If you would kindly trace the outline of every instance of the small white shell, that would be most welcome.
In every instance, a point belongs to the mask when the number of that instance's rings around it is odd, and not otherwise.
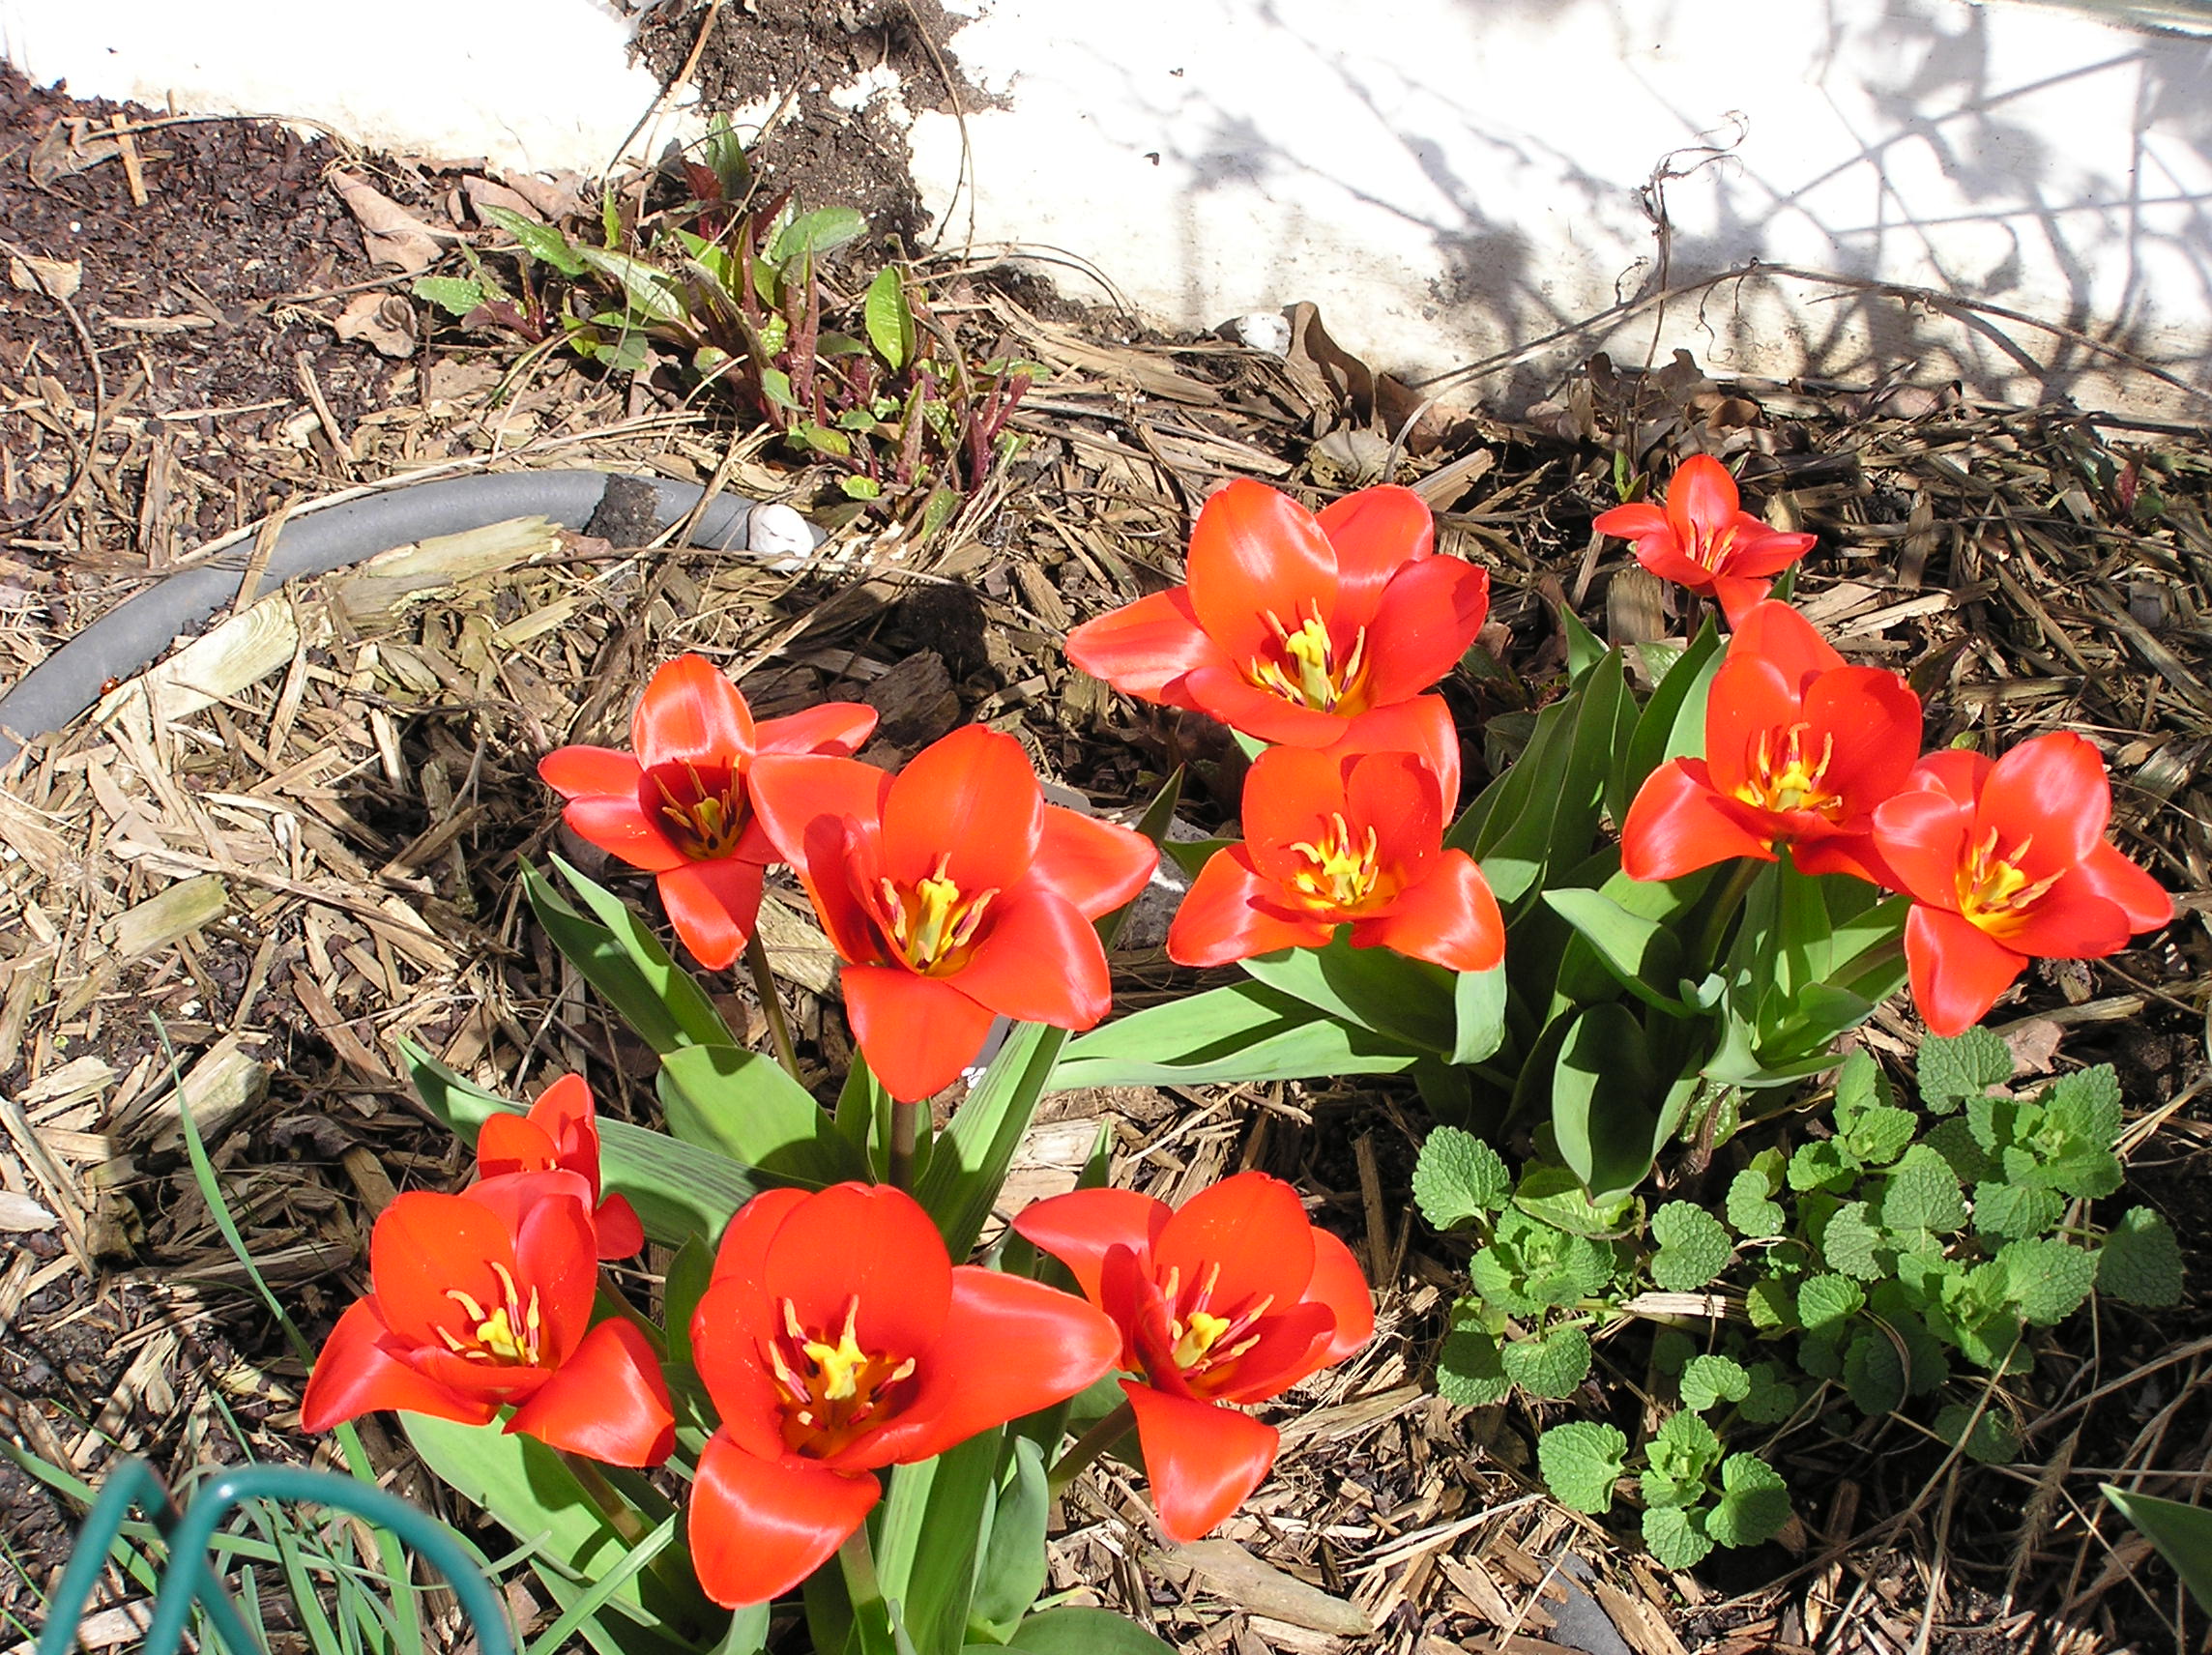
[[[1243,315],[1234,318],[1228,325],[1228,330],[1237,340],[1248,348],[1285,359],[1290,353],[1292,338],[1290,323],[1281,312],[1269,311]]]
[[[754,505],[748,513],[746,546],[749,553],[769,559],[773,569],[786,570],[803,566],[817,543],[811,527],[794,508],[780,503],[762,503]]]

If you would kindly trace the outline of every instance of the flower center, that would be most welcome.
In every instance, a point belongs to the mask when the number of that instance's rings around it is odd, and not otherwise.
[[[1169,1357],[1186,1379],[1196,1379],[1213,1370],[1225,1370],[1259,1342],[1254,1326],[1272,1305],[1272,1295],[1266,1295],[1224,1317],[1210,1306],[1218,1283],[1220,1265],[1209,1266],[1190,1305],[1182,1307],[1179,1267],[1172,1267],[1161,1291],[1168,1313]]]
[[[1264,617],[1275,636],[1282,659],[1273,661],[1255,656],[1245,671],[1249,682],[1295,704],[1324,712],[1337,712],[1361,690],[1366,673],[1364,626],[1355,632],[1350,653],[1340,663],[1337,659],[1335,642],[1316,608],[1295,629],[1289,628],[1271,609]]]
[[[1709,529],[1702,525],[1694,526],[1687,550],[1688,556],[1706,571],[1719,572],[1723,569],[1732,550],[1736,530],[1732,522],[1717,529]]]
[[[917,1364],[912,1357],[896,1362],[887,1354],[863,1351],[857,1341],[857,1294],[848,1303],[843,1321],[834,1341],[803,1327],[790,1299],[782,1303],[784,1333],[765,1345],[766,1358],[777,1387],[784,1418],[783,1437],[790,1450],[819,1458],[833,1455],[880,1423],[891,1389],[915,1374]]]
[[[1845,813],[1845,799],[1822,782],[1833,759],[1833,734],[1823,734],[1818,758],[1809,759],[1804,750],[1804,738],[1810,724],[1799,722],[1783,733],[1780,754],[1774,752],[1773,730],[1761,731],[1757,755],[1746,780],[1735,789],[1735,797],[1747,805],[1779,812],[1810,811],[1835,822]]]
[[[541,1328],[539,1297],[534,1286],[525,1306],[513,1277],[504,1265],[494,1261],[490,1266],[501,1282],[505,1300],[487,1312],[473,1295],[459,1289],[448,1290],[445,1296],[456,1302],[468,1320],[470,1338],[460,1339],[440,1325],[436,1330],[449,1350],[467,1358],[501,1365],[538,1365]]]
[[[2018,914],[2031,906],[2056,883],[2058,874],[2032,882],[2021,866],[2032,846],[2032,834],[2000,857],[1996,856],[1998,830],[1993,827],[1983,840],[1970,851],[1958,874],[1957,886],[1962,915],[1978,923]]]
[[[733,767],[711,765],[704,773],[691,761],[655,766],[649,773],[661,800],[657,812],[679,850],[692,860],[713,860],[732,855],[751,817],[740,772]]]
[[[992,887],[969,896],[947,875],[950,855],[941,855],[933,873],[904,890],[887,877],[878,881],[878,919],[889,943],[910,966],[924,975],[959,968],[1000,889]]]
[[[1311,864],[1292,876],[1293,885],[1309,906],[1319,909],[1353,910],[1374,896],[1380,878],[1377,832],[1371,825],[1357,841],[1341,813],[1331,813],[1329,829],[1315,842],[1295,842],[1290,848]]]

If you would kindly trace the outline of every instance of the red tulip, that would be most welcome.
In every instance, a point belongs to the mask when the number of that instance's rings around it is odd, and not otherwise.
[[[630,1203],[620,1194],[601,1194],[599,1141],[593,1097],[583,1077],[571,1074],[560,1078],[534,1102],[526,1116],[503,1113],[490,1116],[480,1128],[477,1148],[480,1177],[559,1170],[572,1173],[586,1180],[593,1203],[598,1257],[604,1261],[630,1257],[644,1245],[643,1226]]]
[[[1186,966],[1210,966],[1288,947],[1323,947],[1347,923],[1352,946],[1383,947],[1463,972],[1488,970],[1503,957],[1503,923],[1495,895],[1471,857],[1441,846],[1459,788],[1459,741],[1443,700],[1431,696],[1378,710],[1330,749],[1274,746],[1262,753],[1247,773],[1242,798],[1245,841],[1217,853],[1202,869],[1171,923],[1167,944],[1171,958]]]
[[[1204,1190],[1176,1210],[1150,1197],[1114,1189],[1085,1190],[1033,1204],[1013,1220],[1017,1232],[1068,1265],[1088,1298],[1111,1316],[1121,1335],[1121,1365],[1137,1376],[1121,1383],[1130,1403],[1162,1529],[1178,1541],[1194,1541],[1223,1521],[1266,1478],[1279,1444],[1278,1431],[1237,1408],[1276,1395],[1359,1349],[1374,1333],[1372,1295],[1345,1243],[1310,1224],[1292,1186],[1264,1174],[1242,1172]]]
[[[1892,884],[1871,849],[1875,808],[1904,786],[1920,748],[1922,715],[1918,699],[1899,675],[1883,669],[1849,666],[1793,609],[1768,600],[1744,613],[1708,692],[1703,759],[1676,758],[1651,773],[1632,803],[1622,829],[1622,869],[1637,881],[1664,881],[1736,857],[1775,860],[1775,846],[1789,842],[1798,868],[1810,873],[1848,873],[1877,884]]]
[[[977,1434],[1072,1396],[1111,1368],[1120,1341],[1112,1322],[1082,1301],[1029,1280],[951,1263],[934,1223],[908,1194],[851,1182],[813,1194],[779,1188],[748,1202],[725,1231],[711,1282],[691,1321],[697,1366],[722,1422],[700,1457],[688,1516],[688,1540],[700,1582],[715,1601],[731,1606],[766,1601],[798,1584],[853,1534],[879,1498],[878,1467],[924,1461]]]
[[[1654,574],[1717,598],[1732,626],[1746,610],[1766,596],[1773,576],[1811,548],[1815,536],[1778,531],[1740,509],[1737,484],[1725,466],[1710,455],[1697,454],[1679,464],[1671,480],[1663,508],[1647,504],[1622,505],[1601,513],[1592,523],[1598,532],[1633,540],[1635,557]]]
[[[1187,558],[1188,585],[1151,595],[1079,627],[1068,637],[1067,653],[1076,666],[1138,698],[1199,711],[1264,741],[1326,747],[1360,714],[1411,699],[1438,682],[1470,647],[1489,612],[1487,572],[1456,558],[1433,556],[1434,526],[1429,508],[1409,489],[1380,485],[1344,497],[1315,516],[1292,499],[1261,483],[1240,479],[1212,495],[1198,514]]]
[[[711,662],[685,653],[656,670],[633,711],[630,753],[585,745],[563,747],[539,761],[539,776],[568,801],[564,819],[578,835],[634,867],[653,873],[671,922],[685,946],[711,971],[729,967],[744,946],[757,920],[765,865],[778,857],[754,816],[746,782],[757,756],[769,754],[852,754],[868,739],[878,718],[874,710],[855,703],[828,703],[796,714],[756,724],[741,692]]]
[[[300,1411],[303,1429],[319,1432],[368,1411],[393,1408],[480,1426],[514,1405],[504,1429],[606,1463],[639,1467],[660,1464],[673,1447],[673,1413],[657,1360],[637,1327],[619,1318],[589,1325],[599,1272],[589,1185],[574,1173],[557,1171],[488,1177],[458,1196],[415,1192],[399,1195],[376,1221],[370,1240],[371,1292],[343,1313],[315,1364]]]
[[[1923,757],[1904,790],[1875,812],[1875,845],[1912,903],[1904,935],[1913,999],[1931,1031],[1953,1035],[1977,1022],[2021,973],[2030,957],[2095,959],[2120,950],[2132,935],[2165,926],[2174,914],[2168,893],[2103,838],[2111,807],[2109,782],[2097,748],[2076,734],[2055,731],[2024,741],[1997,760],[1957,749]]]
[[[871,1068],[894,1097],[911,1102],[951,1084],[980,1047],[996,1015],[1080,1031],[1096,1025],[1110,1007],[1110,981],[1104,953],[1091,921],[1127,903],[1157,867],[1156,851],[1140,834],[1045,803],[1035,773],[1017,740],[969,725],[918,753],[896,777],[852,760],[763,757],[753,773],[754,806],[780,855],[795,866],[844,966],[840,980],[855,1037]]]

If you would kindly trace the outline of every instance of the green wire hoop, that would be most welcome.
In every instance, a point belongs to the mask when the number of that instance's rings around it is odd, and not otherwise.
[[[247,1500],[296,1501],[338,1508],[393,1532],[444,1574],[475,1631],[480,1655],[513,1655],[514,1648],[500,1600],[457,1536],[437,1519],[380,1488],[352,1477],[304,1467],[258,1465],[222,1470],[203,1483],[187,1510],[180,1512],[155,1472],[139,1459],[124,1459],[110,1472],[82,1527],[69,1564],[56,1589],[35,1655],[70,1655],[98,1577],[134,1506],[142,1509],[167,1540],[170,1550],[142,1655],[175,1655],[193,1602],[202,1608],[218,1640],[234,1655],[263,1655],[237,1608],[208,1561],[208,1546],[224,1517]]]

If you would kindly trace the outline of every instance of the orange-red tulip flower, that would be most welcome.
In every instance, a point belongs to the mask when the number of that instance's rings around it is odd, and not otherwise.
[[[840,983],[855,1038],[877,1078],[899,1100],[920,1100],[953,1082],[982,1045],[995,1015],[1079,1031],[1094,1026],[1110,1008],[1110,981],[1104,953],[1091,921],[1123,905],[1142,889],[1158,863],[1154,848],[1138,833],[1045,803],[1036,775],[1017,740],[968,725],[919,752],[895,777],[851,759],[762,757],[753,774],[754,806],[780,855],[795,866],[844,966]]]
[[[1874,811],[1904,786],[1918,755],[1923,722],[1919,700],[1898,674],[1882,669],[1848,665],[1795,610],[1768,600],[1744,613],[1708,692],[1703,759],[1676,758],[1648,776],[1629,809],[1622,832],[1622,868],[1633,879],[1662,882],[1735,857],[1775,860],[1776,845],[1790,843],[1797,866],[1808,873],[1848,873],[1877,884],[1892,884],[1872,852]]]
[[[799,1583],[851,1536],[879,1498],[878,1467],[924,1461],[983,1431],[1062,1401],[1110,1370],[1121,1343],[1113,1323],[1085,1302],[1027,1279],[951,1263],[936,1227],[914,1198],[890,1187],[847,1183],[814,1194],[779,1188],[753,1199],[730,1223],[691,1325],[698,1368],[722,1422],[700,1457],[687,1518],[689,1546],[701,1583],[715,1601],[732,1606],[766,1601]]]
[[[1957,749],[1923,757],[1904,790],[1876,811],[1875,837],[1879,854],[1912,902],[1904,942],[1913,998],[1928,1027],[1940,1035],[1954,1035],[1979,1020],[2034,958],[2099,958],[2122,949],[2132,935],[2164,926],[2174,915],[2169,895],[2103,837],[2110,812],[2110,788],[2101,756],[2089,742],[2073,733],[2055,732],[2025,740],[1997,760]]]
[[[371,1292],[344,1312],[319,1355],[301,1407],[302,1426],[319,1432],[368,1411],[393,1408],[480,1426],[513,1405],[505,1429],[609,1464],[642,1467],[661,1463],[674,1445],[670,1397],[655,1357],[638,1328],[619,1318],[589,1325],[599,1272],[589,1185],[576,1174],[557,1171],[493,1176],[455,1196],[418,1192],[399,1195],[377,1219],[370,1239]]]
[[[1068,637],[1067,653],[1075,665],[1137,698],[1198,711],[1262,740],[1306,746],[1330,745],[1358,715],[1412,698],[1436,683],[1470,647],[1488,613],[1488,574],[1457,558],[1434,556],[1434,523],[1427,504],[1407,488],[1381,485],[1344,497],[1315,515],[1288,496],[1242,479],[1214,493],[1198,515],[1187,558],[1188,585],[1151,595],[1079,627]]]
[[[1121,1328],[1121,1365],[1137,1377],[1121,1381],[1132,1409],[1161,1527],[1175,1540],[1194,1541],[1223,1521],[1266,1478],[1278,1447],[1278,1432],[1237,1408],[1272,1397],[1356,1350],[1374,1332],[1373,1299],[1358,1266],[1343,1241],[1310,1224],[1292,1186],[1262,1173],[1240,1173],[1202,1191],[1178,1209],[1133,1191],[1085,1190],[1033,1204],[1013,1220],[1017,1232],[1069,1266],[1085,1294]]]
[[[477,1144],[480,1176],[486,1177],[559,1170],[575,1174],[586,1181],[593,1201],[598,1258],[606,1261],[635,1255],[646,1239],[635,1209],[622,1194],[601,1194],[599,1141],[592,1093],[581,1076],[570,1074],[555,1082],[533,1104],[526,1115],[495,1114],[482,1122]]]
[[[1466,853],[1441,847],[1459,786],[1458,740],[1445,703],[1433,695],[1377,711],[1330,749],[1272,746],[1249,769],[1242,794],[1244,842],[1220,851],[1202,868],[1170,925],[1167,951],[1180,965],[1210,966],[1288,947],[1322,947],[1347,923],[1353,947],[1383,947],[1463,972],[1488,970],[1501,960],[1505,934],[1499,905],[1479,868]]]
[[[1813,535],[1776,531],[1740,508],[1738,487],[1724,464],[1709,455],[1698,454],[1680,463],[1669,483],[1664,508],[1643,503],[1619,506],[1597,515],[1592,526],[1601,533],[1630,539],[1638,561],[1654,574],[1717,598],[1732,626],[1747,608],[1765,597],[1773,577],[1815,544]]]
[[[778,857],[755,817],[748,795],[747,776],[758,755],[804,753],[849,755],[864,743],[878,720],[874,710],[855,703],[828,703],[793,715],[756,723],[741,692],[711,662],[685,653],[656,670],[633,711],[630,753],[582,744],[561,748],[539,761],[539,776],[568,801],[564,819],[578,835],[632,866],[655,875],[659,893],[680,940],[705,967],[717,971],[731,966],[749,939],[757,919],[765,865]]]

